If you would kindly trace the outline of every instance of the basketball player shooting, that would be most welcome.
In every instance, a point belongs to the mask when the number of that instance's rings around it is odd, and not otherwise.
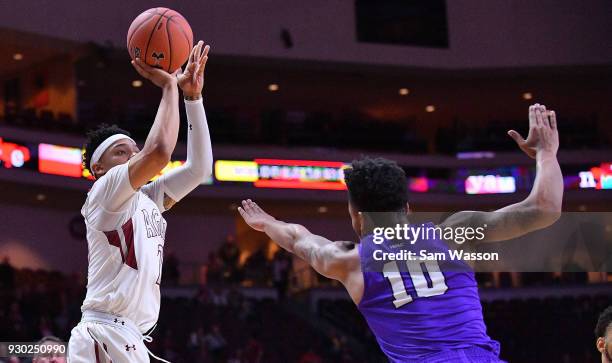
[[[366,224],[366,212],[383,212],[394,215],[395,220],[408,225],[407,180],[404,171],[390,160],[366,158],[354,161],[344,174],[348,190],[348,209],[353,228],[359,237],[360,243],[332,241],[312,233],[301,225],[286,223],[275,219],[250,200],[243,201],[239,212],[249,226],[265,233],[283,248],[305,260],[319,273],[342,283],[373,331],[382,350],[392,362],[499,362],[499,343],[487,336],[475,276],[471,269],[442,273],[439,268],[428,263],[427,273],[421,268],[420,261],[406,262],[401,270],[397,261],[387,262],[382,270],[374,271],[365,267],[372,266],[374,248],[390,252],[393,241],[387,239],[380,245],[375,244]],[[514,238],[551,225],[559,218],[562,203],[563,181],[556,155],[558,147],[558,135],[555,113],[537,104],[529,108],[529,134],[526,141],[514,130],[507,132],[525,153],[536,160],[537,175],[531,193],[522,201],[493,212],[464,211],[456,213],[442,223],[446,227],[489,224],[484,241],[498,241]],[[418,241],[424,243],[437,241]]]
[[[88,134],[85,162],[96,179],[81,210],[86,223],[88,247],[88,276],[87,293],[82,306],[82,320],[71,332],[68,350],[68,361],[72,363],[149,362],[149,354],[158,360],[165,361],[150,353],[142,341],[151,341],[150,333],[156,324],[160,308],[160,287],[166,223],[161,214],[168,210],[212,174],[212,155],[211,142],[201,94],[204,83],[204,72],[208,57],[209,48],[200,41],[191,51],[184,73],[176,72],[172,74],[148,65],[136,58],[132,63],[138,73],[162,89],[162,99],[155,119],[142,149],[130,138],[129,133],[114,126],[103,125]],[[177,141],[179,127],[178,90],[179,86],[183,92],[188,124],[187,158],[185,164],[149,183],[169,162]]]

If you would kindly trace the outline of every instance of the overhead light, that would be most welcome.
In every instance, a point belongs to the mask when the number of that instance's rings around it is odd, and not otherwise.
[[[268,85],[268,90],[271,92],[275,92],[279,90],[279,85],[274,83]]]
[[[399,95],[404,96],[408,95],[410,92],[411,91],[407,88],[400,88],[398,91]]]
[[[522,94],[522,98],[525,100],[531,100],[533,97],[532,93],[528,92],[526,92]]]
[[[140,80],[133,80],[131,84],[133,86],[131,87],[137,88],[141,87],[143,84],[144,83]]]
[[[44,201],[46,199],[46,195],[42,193],[38,193],[36,196],[37,201]]]
[[[328,210],[329,209],[325,206],[319,206],[317,210],[319,214],[320,213],[326,213]]]
[[[435,111],[435,106],[433,105],[427,105],[425,108],[426,112],[430,113]]]
[[[19,61],[23,59],[23,54],[19,53],[15,53],[14,55],[13,53],[13,59],[17,61]]]

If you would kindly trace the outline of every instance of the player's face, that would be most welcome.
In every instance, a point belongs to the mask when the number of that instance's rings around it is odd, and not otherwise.
[[[99,162],[93,165],[96,177],[100,177],[113,167],[128,162],[130,158],[137,154],[139,150],[136,144],[132,140],[126,139],[121,139],[112,144],[104,153]]]

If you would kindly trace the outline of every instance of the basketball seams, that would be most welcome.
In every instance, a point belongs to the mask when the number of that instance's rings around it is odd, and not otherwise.
[[[128,52],[131,53],[130,47],[131,41],[134,35],[138,30],[141,27],[157,14],[155,13],[153,13],[139,24],[137,26],[132,32],[128,40]]]
[[[162,15],[169,10],[170,10],[170,9],[162,7],[159,7],[152,9],[157,15]],[[166,9],[160,12],[158,12],[158,9]]]
[[[169,52],[169,59],[168,68],[167,72],[170,73],[170,68],[172,68],[172,56],[173,52],[171,40],[172,36],[171,38],[169,27],[170,22],[168,18],[166,20],[166,36],[168,40]]]
[[[149,36],[149,38],[147,42],[147,47],[146,45],[144,56],[145,54],[145,64],[148,57],[148,50],[152,37],[155,32],[157,27],[158,27],[159,23],[163,17],[163,13],[162,15],[159,15],[159,19],[158,19]],[[164,14],[168,11],[171,9],[166,9],[164,12]]]
[[[190,40],[188,35],[185,32],[182,26],[177,22],[172,20],[172,18],[176,15],[172,15],[168,20],[168,21],[172,21],[174,23],[184,36],[187,41],[187,42],[189,45],[189,49],[190,51],[193,46],[192,39]],[[183,17],[183,19],[186,23],[186,21]]]

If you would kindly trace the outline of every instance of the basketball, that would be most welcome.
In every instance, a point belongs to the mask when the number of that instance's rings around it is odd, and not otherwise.
[[[186,19],[179,13],[167,8],[160,7],[147,10],[136,17],[130,25],[127,35],[127,46],[131,59],[140,58],[149,65],[160,68],[172,73],[184,64],[187,60],[193,45],[193,34],[190,26]]]

